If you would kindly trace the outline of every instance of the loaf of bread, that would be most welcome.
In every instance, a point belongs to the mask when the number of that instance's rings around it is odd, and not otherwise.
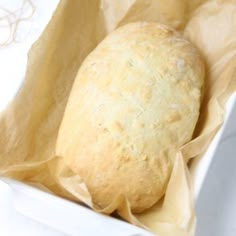
[[[178,33],[169,27],[157,23],[139,22],[129,24],[119,28],[106,37],[87,57],[79,70],[72,89],[59,132],[56,151],[58,156],[61,156],[71,169],[80,175],[87,186],[95,206],[102,208],[108,206],[117,196],[122,195],[128,199],[133,212],[140,212],[152,206],[164,195],[176,154],[180,147],[191,139],[198,118],[204,80],[204,63],[195,47]]]

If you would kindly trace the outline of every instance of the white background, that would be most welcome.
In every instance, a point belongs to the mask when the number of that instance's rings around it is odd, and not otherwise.
[[[19,88],[24,76],[26,67],[27,59],[27,53],[32,44],[39,36],[43,30],[50,18],[59,0],[31,0],[34,6],[35,11],[33,15],[30,19],[21,21],[19,22],[15,36],[17,43],[13,42],[13,43],[7,46],[2,46],[3,42],[9,37],[10,31],[9,25],[8,24],[8,18],[14,27],[17,18],[23,18],[31,15],[32,11],[33,10],[28,1],[22,0],[0,0],[0,70],[0,111],[5,108],[7,103],[12,99]],[[14,16],[10,13],[15,13],[15,18]],[[9,14],[6,10],[10,11]],[[23,5],[24,1],[26,3]]]

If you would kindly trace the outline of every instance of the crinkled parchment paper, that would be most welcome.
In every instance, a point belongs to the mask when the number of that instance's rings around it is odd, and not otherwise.
[[[94,209],[91,197],[80,177],[71,171],[63,162],[63,158],[55,157],[55,145],[60,124],[73,81],[82,61],[88,54],[110,31],[119,26],[130,22],[143,20],[148,21],[156,21],[167,24],[181,31],[197,46],[204,57],[207,65],[206,90],[202,105],[200,117],[192,141],[184,145],[177,154],[172,174],[164,198],[153,207],[142,214],[131,214],[128,201],[122,196],[118,196],[110,206],[101,211],[105,213],[110,213],[116,210],[121,217],[137,225],[145,227],[158,235],[194,235],[195,219],[191,186],[191,178],[185,161],[202,155],[223,121],[224,113],[224,104],[230,94],[236,90],[236,0],[215,1],[189,0],[126,0],[114,1],[110,0],[62,0],[46,29],[38,41],[34,44],[29,53],[27,72],[22,86],[15,98],[7,108],[0,115],[0,174],[18,179],[30,183],[36,183],[46,188],[51,192],[69,199],[85,203]]]

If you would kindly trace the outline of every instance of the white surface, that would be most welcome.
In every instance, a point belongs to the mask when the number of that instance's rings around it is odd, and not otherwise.
[[[9,27],[7,27],[7,21],[2,19],[7,16],[6,12],[1,8],[5,8],[16,14],[16,16],[20,18],[24,17],[29,16],[32,11],[29,4],[24,5],[21,13],[22,2],[28,2],[24,0],[0,0],[0,80],[0,112],[11,101],[18,90],[25,72],[27,61],[27,53],[31,46],[34,41],[39,37],[50,18],[59,0],[35,0],[31,0],[35,7],[35,11],[32,17],[28,20],[20,22],[17,27],[16,40],[17,38],[18,43],[13,43],[10,45],[5,47],[1,47],[1,44],[6,41],[9,35]],[[16,19],[10,16],[10,20],[14,23]]]
[[[0,181],[0,236],[30,235],[37,236],[50,236],[73,235],[87,236],[100,235],[104,236],[117,235],[123,236],[140,235],[149,235],[143,230],[112,218],[97,214],[83,207],[32,188],[10,180],[4,179],[4,182]],[[194,183],[197,217],[198,217],[197,236],[235,236],[236,216],[236,156],[235,152],[236,140],[236,95],[229,101],[226,122],[212,142],[204,158],[200,161],[195,160],[191,170],[195,177]],[[0,48],[0,112],[14,96],[20,85],[26,68],[27,52],[34,41],[38,38],[57,4],[59,0],[33,0],[36,10],[34,16],[28,21],[20,23],[20,26],[17,38],[21,39],[20,43],[13,44],[5,48]],[[16,9],[21,5],[19,0],[0,0],[0,7],[5,6],[12,10]],[[1,20],[0,22],[0,41],[8,31],[1,27]],[[0,17],[3,15],[0,10]]]

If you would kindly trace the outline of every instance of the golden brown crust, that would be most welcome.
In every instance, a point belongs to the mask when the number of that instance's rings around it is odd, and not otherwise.
[[[182,145],[190,140],[199,114],[201,92],[204,76],[204,65],[196,49],[178,33],[166,26],[155,23],[148,23],[143,22],[129,24],[118,29],[105,38],[90,55],[86,58],[77,75],[60,129],[57,145],[57,155],[62,156],[69,166],[83,178],[89,190],[96,205],[103,208],[110,204],[118,194],[126,195],[134,212],[140,212],[150,207],[163,196],[171,171],[176,152]]]

